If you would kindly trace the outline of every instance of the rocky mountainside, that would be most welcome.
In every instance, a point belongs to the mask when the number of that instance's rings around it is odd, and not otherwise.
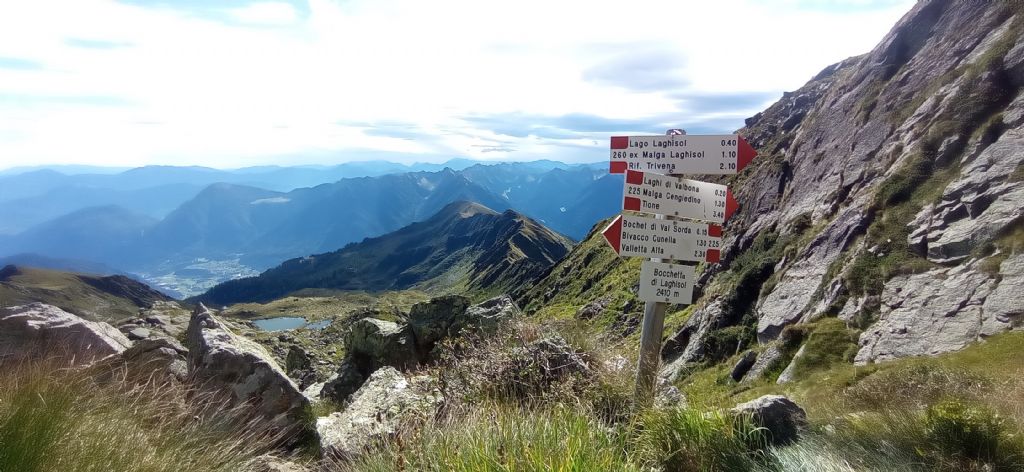
[[[385,235],[349,245],[338,251],[290,260],[256,277],[234,280],[219,285],[196,299],[221,306],[246,301],[268,301],[301,289],[314,288],[381,291],[413,288],[438,291],[464,290],[474,292],[493,293],[529,285],[549,267],[567,253],[571,245],[568,239],[511,210],[499,213],[476,203],[456,202],[446,206],[430,218]]]
[[[89,320],[112,322],[134,316],[143,308],[148,308],[157,302],[166,302],[172,299],[143,284],[123,275],[99,276],[8,265],[0,269],[0,307],[7,307],[36,302],[52,305]]]
[[[740,214],[728,223],[722,263],[702,268],[695,305],[669,311],[665,376],[678,377],[696,366],[717,362],[750,349],[751,361],[760,355],[758,373],[774,371],[768,365],[786,366],[816,329],[836,326],[819,320],[838,317],[847,327],[831,349],[845,362],[868,363],[957,350],[991,335],[1024,326],[1024,151],[1024,12],[1017,2],[919,1],[872,52],[829,66],[804,86],[748,120],[741,132],[761,154],[748,171],[727,180],[741,204]],[[611,258],[595,232],[520,301],[528,311],[570,311],[627,326],[635,325],[643,310],[635,295],[638,263]]]

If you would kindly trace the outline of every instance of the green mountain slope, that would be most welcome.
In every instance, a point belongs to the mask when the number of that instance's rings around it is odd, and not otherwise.
[[[112,322],[136,315],[140,308],[147,308],[157,301],[168,301],[172,299],[141,283],[122,275],[100,276],[8,265],[0,269],[0,308],[35,302],[40,302],[56,306],[87,319]]]
[[[369,238],[334,252],[290,260],[256,277],[231,281],[219,285],[196,299],[222,306],[239,302],[268,301],[298,290],[316,288],[377,291],[415,288],[432,292],[466,291],[483,295],[503,291],[512,291],[532,283],[548,268],[568,252],[570,240],[513,211],[498,213],[476,203],[457,202],[448,205],[429,219],[377,238]]]

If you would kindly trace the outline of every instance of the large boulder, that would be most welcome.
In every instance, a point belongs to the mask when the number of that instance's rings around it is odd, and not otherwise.
[[[455,295],[434,298],[429,301],[416,304],[411,309],[409,315],[409,324],[415,337],[416,343],[422,350],[429,351],[436,342],[448,336],[451,332],[457,318],[463,316],[470,305],[469,298]]]
[[[767,395],[746,403],[739,404],[731,410],[734,414],[749,416],[753,424],[758,427],[763,428],[769,433],[768,438],[772,445],[782,445],[790,443],[797,439],[801,430],[807,426],[806,412],[799,406],[785,396],[775,395]]]
[[[319,418],[316,425],[324,453],[337,459],[350,460],[358,456],[371,446],[396,434],[404,423],[431,417],[442,400],[440,393],[432,385],[428,378],[423,377],[407,380],[402,373],[391,367],[383,367],[372,374],[366,382],[353,396],[351,402],[344,411],[333,413],[329,416]]]
[[[0,360],[16,358],[58,358],[76,365],[84,365],[105,357],[121,353],[131,346],[129,339],[111,325],[101,322],[88,321],[54,306],[38,303],[0,309]]]
[[[311,404],[297,386],[274,361],[268,352],[261,346],[235,334],[210,311],[201,306],[193,315],[187,333],[188,358],[190,373],[195,379],[216,393],[230,405],[248,404],[256,415],[266,420],[272,428],[287,437],[293,443],[304,439],[310,425],[306,423]]]
[[[363,318],[353,324],[346,340],[346,348],[349,355],[369,364],[368,368],[374,370],[381,366],[388,365],[400,368],[406,368],[416,364],[417,360],[415,344],[408,326],[374,318]]]

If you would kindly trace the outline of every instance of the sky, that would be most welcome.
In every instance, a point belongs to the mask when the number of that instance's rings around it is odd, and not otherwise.
[[[540,159],[580,162],[606,161],[608,136],[619,134],[662,134],[666,128],[684,128],[691,134],[728,134],[742,127],[743,121],[840,59],[870,51],[913,4],[913,0],[717,0],[713,1],[481,0],[111,1],[107,0],[7,1],[0,8],[0,168],[47,164],[77,164],[110,166],[193,165],[227,168],[261,165],[325,164],[377,159],[401,162],[439,162],[454,158],[518,161]]]

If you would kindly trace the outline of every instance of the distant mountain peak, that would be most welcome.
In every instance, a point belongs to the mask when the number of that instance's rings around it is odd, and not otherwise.
[[[469,201],[456,201],[447,205],[438,212],[437,216],[446,215],[444,216],[457,215],[461,218],[468,218],[479,214],[494,215],[498,214],[497,212],[481,204]]]
[[[246,301],[268,301],[302,289],[371,290],[398,290],[412,288],[443,293],[456,291],[474,294],[515,293],[530,285],[570,250],[571,241],[537,222],[513,211],[497,212],[481,204],[463,200],[450,203],[430,218],[384,235],[349,245],[338,251],[289,260],[257,277],[224,282],[198,298],[202,301],[222,305]]]

